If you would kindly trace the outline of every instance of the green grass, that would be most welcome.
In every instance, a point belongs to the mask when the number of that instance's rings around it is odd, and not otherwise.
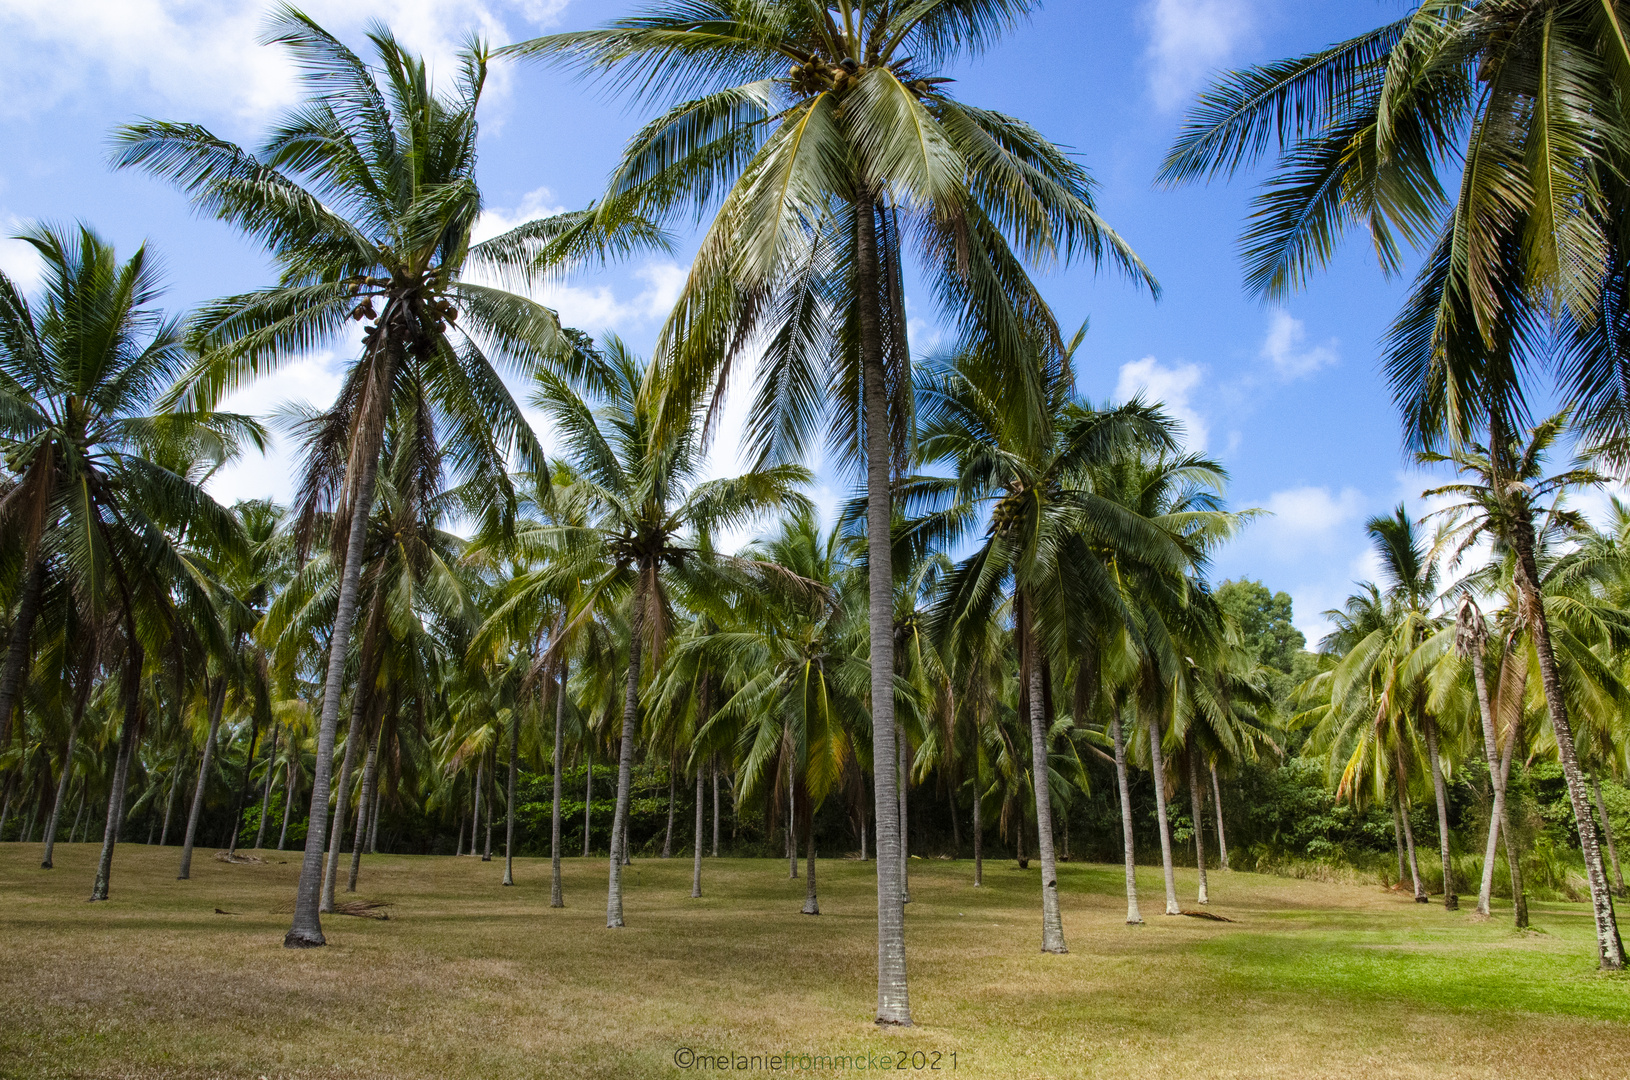
[[[741,1054],[940,1054],[941,1073],[972,1077],[1622,1077],[1630,1075],[1630,979],[1595,973],[1588,911],[1583,905],[1539,904],[1533,934],[1424,906],[1377,888],[1213,872],[1211,909],[1235,922],[1160,917],[1158,870],[1140,872],[1148,926],[1126,927],[1120,868],[1067,864],[1060,874],[1069,956],[1040,955],[1039,873],[992,861],[984,890],[971,889],[971,863],[915,861],[907,931],[916,1029],[883,1033],[874,1028],[875,898],[870,865],[833,860],[820,865],[822,917],[799,915],[804,889],[778,860],[707,860],[702,901],[689,900],[690,860],[642,860],[628,872],[627,930],[604,930],[604,862],[567,860],[567,909],[548,909],[548,861],[517,861],[517,888],[500,888],[501,865],[464,858],[368,857],[359,896],[388,903],[389,921],[328,917],[329,948],[299,953],[280,948],[298,867],[295,853],[265,853],[266,863],[227,865],[200,851],[191,882],[174,881],[178,850],[120,846],[110,903],[87,905],[96,848],[59,845],[55,871],[38,870],[38,846],[0,846],[0,1077],[674,1077],[718,1074],[673,1065],[680,1048]],[[1193,872],[1178,874],[1185,903],[1193,897]],[[855,1075],[784,1069],[757,1075]]]

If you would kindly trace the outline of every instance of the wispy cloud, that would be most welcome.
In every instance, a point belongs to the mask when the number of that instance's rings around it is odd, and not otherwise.
[[[1335,365],[1340,360],[1336,341],[1332,340],[1320,345],[1308,346],[1306,325],[1282,309],[1271,313],[1269,328],[1261,352],[1262,357],[1269,362],[1282,379],[1289,381],[1305,377],[1321,369]]]
[[[1150,0],[1144,16],[1151,35],[1147,51],[1150,92],[1157,106],[1167,112],[1182,106],[1213,70],[1226,62],[1252,30],[1253,12],[1249,0]]]
[[[1114,396],[1116,400],[1124,401],[1140,394],[1149,402],[1162,404],[1171,415],[1183,425],[1186,445],[1192,451],[1203,451],[1208,444],[1209,430],[1207,422],[1192,403],[1192,395],[1204,379],[1204,371],[1196,364],[1165,365],[1151,356],[1121,366]]]
[[[106,85],[133,94],[133,107],[174,109],[211,120],[259,121],[298,99],[295,71],[285,50],[259,45],[258,38],[272,4],[227,0],[0,0],[0,109],[26,114],[73,95]],[[471,30],[494,42],[551,25],[570,0],[303,0],[302,10],[356,47],[362,32],[375,21],[388,24],[408,47],[425,54],[435,72],[446,78],[456,70],[454,56]],[[508,69],[497,71],[492,88],[502,94]]]

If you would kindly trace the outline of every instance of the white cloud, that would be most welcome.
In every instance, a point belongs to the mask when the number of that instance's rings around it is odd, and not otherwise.
[[[86,89],[93,78],[134,96],[133,107],[186,110],[208,118],[261,119],[298,99],[295,72],[285,50],[257,43],[271,3],[215,0],[0,0],[0,97],[13,112],[28,113]],[[498,44],[510,40],[509,20],[514,15],[517,32],[533,32],[554,22],[569,0],[303,0],[302,10],[357,49],[366,45],[360,35],[373,20],[387,23],[408,47],[424,54],[439,77],[455,72],[455,54],[471,30]],[[494,88],[501,93],[508,68],[496,71]]]
[[[1261,352],[1262,357],[1270,363],[1281,378],[1288,381],[1298,379],[1339,362],[1337,343],[1332,340],[1323,345],[1308,347],[1306,325],[1283,310],[1275,310],[1271,315],[1269,328]]]
[[[479,243],[502,234],[530,221],[537,219],[556,216],[565,212],[567,208],[563,205],[555,203],[552,190],[546,186],[537,188],[524,195],[520,204],[513,209],[485,208],[471,232],[472,243]]]
[[[1204,374],[1198,365],[1188,363],[1168,368],[1153,356],[1121,365],[1114,398],[1123,401],[1141,394],[1150,402],[1163,404],[1167,411],[1183,425],[1186,445],[1192,452],[1204,451],[1209,435],[1208,425],[1191,402],[1191,394],[1203,380]]]
[[[42,260],[36,248],[26,242],[10,238],[26,229],[28,223],[12,215],[0,213],[0,236],[0,268],[22,292],[25,297],[32,298],[36,293],[42,280],[43,270]]]
[[[1264,508],[1273,515],[1256,527],[1275,554],[1283,558],[1296,558],[1327,551],[1348,538],[1354,525],[1366,511],[1366,499],[1359,490],[1349,487],[1335,493],[1328,487],[1305,486],[1272,493]]]
[[[1150,29],[1150,42],[1146,53],[1150,65],[1149,80],[1150,91],[1158,107],[1168,111],[1181,106],[1204,81],[1209,73],[1229,59],[1252,26],[1252,13],[1248,0],[1150,0],[1145,17]]]
[[[354,353],[328,350],[308,355],[280,367],[278,371],[229,396],[221,405],[222,410],[250,414],[264,419],[279,406],[296,401],[327,409],[339,395],[344,366],[340,356]],[[240,500],[269,498],[288,503],[298,483],[299,447],[284,436],[276,433],[264,457],[252,451],[214,476],[208,486],[212,495],[225,504]],[[351,336],[359,336],[360,329],[352,329]]]

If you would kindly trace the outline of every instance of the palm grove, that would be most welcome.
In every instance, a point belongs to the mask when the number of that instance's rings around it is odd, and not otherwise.
[[[1055,864],[1070,857],[1125,861],[1129,923],[1140,923],[1138,854],[1163,865],[1165,915],[1182,914],[1173,865],[1211,866],[1359,866],[1452,908],[1475,886],[1479,916],[1502,897],[1523,926],[1529,894],[1590,900],[1602,967],[1624,964],[1612,898],[1624,890],[1612,826],[1626,815],[1630,510],[1597,533],[1564,500],[1624,468],[1622,181],[1630,31],[1615,2],[1435,1],[1359,40],[1223,78],[1197,102],[1162,179],[1231,175],[1276,147],[1281,158],[1245,238],[1249,285],[1270,296],[1297,288],[1361,222],[1390,271],[1412,243],[1429,251],[1384,355],[1409,444],[1445,476],[1433,522],[1399,512],[1368,523],[1383,575],[1351,596],[1315,655],[1290,625],[1288,600],[1250,582],[1212,583],[1207,566],[1252,515],[1226,509],[1222,464],[1191,453],[1159,403],[1084,401],[1071,377],[1082,334],[1062,333],[1029,272],[1085,258],[1159,293],[1155,278],[1096,211],[1090,174],[1031,126],[956,98],[946,68],[992,48],[1034,5],[1016,0],[931,0],[881,5],[720,0],[650,9],[596,31],[548,36],[504,50],[522,61],[565,65],[657,106],[594,205],[478,241],[477,112],[492,53],[472,42],[444,87],[382,27],[366,61],[292,7],[274,12],[265,39],[296,59],[309,97],[250,150],[192,124],[144,120],[113,133],[115,166],[148,172],[264,248],[277,280],[178,317],[162,312],[152,255],[119,256],[88,226],[27,232],[45,271],[36,296],[0,277],[4,662],[0,670],[0,838],[102,843],[92,899],[109,897],[118,839],[179,844],[183,880],[196,847],[304,848],[288,946],[316,947],[371,850],[494,855],[550,854],[556,907],[567,851],[608,858],[607,927],[624,926],[623,865],[689,842],[698,897],[706,853],[782,854],[818,915],[817,846],[876,860],[879,1023],[910,1024],[905,933],[912,853],[971,855],[975,887],[991,839],[1039,872],[1042,950],[1067,951]],[[706,224],[687,283],[649,358],[569,328],[530,295],[558,276],[666,245],[684,219]],[[224,398],[319,346],[353,349],[333,404],[255,418],[221,411]],[[266,446],[273,427],[303,452],[292,503],[219,505],[206,490],[216,469]],[[750,398],[742,474],[712,478],[706,467],[725,392],[738,385]],[[903,294],[908,268],[926,283],[953,340],[931,358],[910,355]],[[836,524],[823,525],[805,493],[815,451],[856,489]],[[544,415],[556,452],[540,444],[523,407]],[[1535,394],[1569,405],[1542,419],[1526,407]]]

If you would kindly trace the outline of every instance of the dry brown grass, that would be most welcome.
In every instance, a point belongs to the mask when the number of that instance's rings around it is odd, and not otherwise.
[[[708,861],[702,901],[689,900],[690,861],[641,861],[628,873],[627,930],[604,930],[604,862],[568,860],[565,910],[548,909],[548,861],[518,861],[516,888],[500,888],[502,865],[465,858],[367,857],[358,899],[388,905],[389,920],[329,917],[330,948],[299,953],[281,948],[298,855],[261,852],[262,864],[195,859],[193,881],[175,882],[176,849],[120,846],[109,904],[86,905],[96,848],[59,845],[55,871],[37,870],[38,848],[6,843],[0,852],[0,1077],[676,1077],[679,1048],[767,1055],[939,1051],[942,1075],[997,1077],[1595,1077],[1630,1076],[1630,981],[1594,974],[1584,908],[1543,904],[1535,917],[1545,933],[1517,936],[1499,919],[1482,924],[1367,887],[1213,873],[1213,909],[1234,922],[1151,916],[1147,927],[1125,927],[1118,868],[1073,865],[1060,868],[1069,956],[1039,954],[1038,872],[988,863],[986,889],[972,890],[970,863],[916,862],[908,926],[915,1029],[881,1033],[869,1021],[874,989],[874,904],[870,865],[835,860],[821,864],[821,918],[799,915],[804,889],[778,861]],[[1145,911],[1157,911],[1158,872],[1144,871]],[[1192,899],[1192,872],[1180,875],[1186,904]]]

